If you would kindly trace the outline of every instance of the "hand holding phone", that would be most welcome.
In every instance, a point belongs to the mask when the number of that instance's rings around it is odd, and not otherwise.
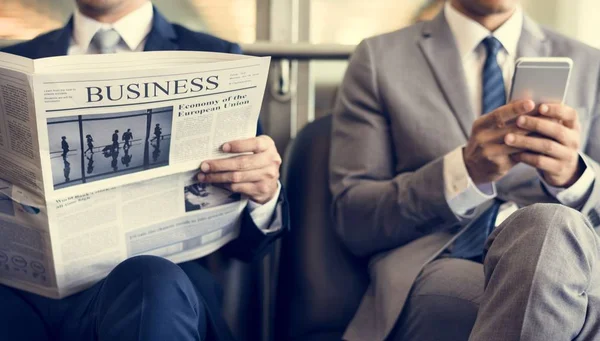
[[[569,187],[577,181],[585,168],[579,157],[580,129],[576,111],[568,106],[564,105],[565,96],[567,91],[573,62],[567,58],[552,58],[532,59],[528,58],[517,60],[510,100],[529,99],[536,103],[536,110],[530,115],[523,115],[517,118],[517,127],[521,129],[521,133],[510,133],[506,135],[505,140],[506,145],[523,151],[513,154],[512,159],[516,162],[527,164],[539,170],[548,184],[557,187]]]
[[[549,104],[564,103],[565,96],[568,88],[573,61],[569,58],[546,57],[548,58],[519,58],[516,62],[509,102],[520,100],[533,100],[537,108],[528,115],[539,116],[539,106],[542,104]],[[518,130],[514,134],[523,135],[536,135],[528,131]],[[516,124],[513,120],[510,124]]]
[[[573,180],[578,178],[580,169],[577,163],[577,151],[579,135],[576,125],[578,121],[576,112],[563,104],[568,86],[573,62],[567,58],[522,58],[517,61],[509,104],[481,117],[474,123],[471,135],[463,153],[463,158],[471,179],[477,184],[496,181],[506,174],[518,163],[524,163],[539,169],[549,184],[559,187],[571,184]]]

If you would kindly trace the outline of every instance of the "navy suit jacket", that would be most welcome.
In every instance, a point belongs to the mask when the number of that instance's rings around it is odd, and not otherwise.
[[[234,43],[203,33],[192,31],[180,25],[170,23],[154,8],[152,28],[147,38],[144,51],[180,50],[231,53],[242,54],[240,46]],[[240,237],[226,246],[225,251],[240,259],[248,261],[261,256],[267,250],[269,245],[289,229],[289,215],[284,190],[282,189],[279,199],[279,209],[281,209],[282,227],[279,232],[265,235],[258,229],[247,211],[243,215]],[[70,45],[73,27],[72,18],[64,27],[41,35],[29,41],[4,48],[1,52],[5,52],[33,59],[67,55],[68,49]],[[260,121],[257,128],[257,135],[262,134]]]

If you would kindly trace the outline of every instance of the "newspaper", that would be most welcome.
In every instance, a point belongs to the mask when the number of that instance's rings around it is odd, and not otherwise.
[[[121,261],[137,255],[156,255],[178,262],[192,260],[213,252],[238,236],[242,212],[248,199],[219,187],[198,183],[195,179],[202,160],[230,157],[219,150],[224,142],[255,136],[258,118],[267,78],[270,59],[227,54],[179,51],[61,57],[32,60],[0,52],[0,283],[51,298],[62,298],[87,288],[104,277]]]

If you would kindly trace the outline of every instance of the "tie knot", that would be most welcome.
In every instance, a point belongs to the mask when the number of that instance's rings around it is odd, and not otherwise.
[[[490,37],[485,38],[482,42],[487,50],[488,56],[497,56],[498,53],[502,47],[502,43],[496,38],[492,36],[488,36]]]
[[[102,29],[97,32],[92,39],[91,43],[96,47],[101,54],[112,53],[116,53],[116,48],[120,41],[121,37],[118,32],[114,29]]]

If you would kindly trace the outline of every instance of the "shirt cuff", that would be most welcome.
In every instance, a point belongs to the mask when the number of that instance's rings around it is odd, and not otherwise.
[[[462,146],[447,154],[444,158],[444,171],[443,169],[445,188],[445,197],[449,206],[456,216],[461,220],[472,218],[475,214],[475,208],[496,197],[496,187],[494,183],[488,183],[479,185],[475,185],[469,175],[463,160],[463,148]]]
[[[276,210],[281,190],[281,184],[279,181],[277,190],[275,194],[271,200],[264,204],[260,204],[250,200],[248,202],[247,208],[252,219],[256,226],[265,234],[277,232],[281,227],[279,223],[274,224],[270,226],[269,225],[272,220],[273,214],[278,210]],[[279,222],[279,219],[274,220]]]
[[[567,188],[554,187],[548,184],[544,179],[542,175],[538,173],[540,180],[547,191],[562,204],[571,208],[578,208],[583,206],[589,197],[595,180],[595,173],[586,156],[580,154],[580,157],[583,161],[586,168],[578,180],[571,186]]]

